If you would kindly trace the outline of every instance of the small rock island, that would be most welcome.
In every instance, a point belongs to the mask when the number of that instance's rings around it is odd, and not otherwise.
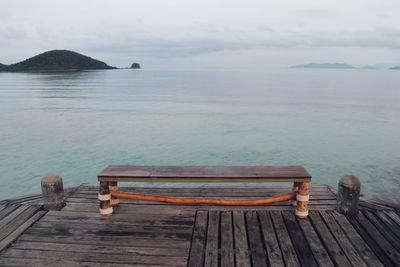
[[[141,69],[141,68],[140,64],[135,62],[135,63],[132,64],[130,68],[131,69]]]
[[[7,65],[0,64],[0,71],[15,72],[23,72],[46,71],[62,71],[85,70],[93,70],[116,69],[116,68],[108,65],[104,62],[100,61],[73,51],[65,50],[51,50],[35,56],[15,64]]]

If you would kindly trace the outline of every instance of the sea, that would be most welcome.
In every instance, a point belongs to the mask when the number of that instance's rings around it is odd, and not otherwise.
[[[97,184],[96,175],[109,164],[186,165],[303,165],[313,177],[313,183],[327,184],[335,188],[341,176],[352,174],[360,178],[362,185],[362,195],[400,203],[400,71],[391,70],[337,69],[220,70],[125,70],[36,73],[0,73],[0,200],[40,192],[41,177],[50,172],[62,175],[65,187],[84,183]],[[176,184],[159,184],[156,186],[177,186]],[[146,183],[133,186],[150,186]],[[191,183],[178,186],[193,186]]]

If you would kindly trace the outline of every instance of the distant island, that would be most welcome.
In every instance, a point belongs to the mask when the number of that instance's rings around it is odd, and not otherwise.
[[[355,69],[356,67],[343,63],[310,63],[306,64],[302,64],[293,66],[290,67],[293,68],[315,68],[334,69]]]
[[[135,62],[135,63],[132,64],[130,68],[131,69],[141,69],[141,68],[140,64]]]
[[[0,64],[0,71],[15,72],[45,71],[57,71],[80,70],[94,70],[113,69],[117,68],[110,66],[103,62],[84,55],[78,53],[73,51],[65,50],[51,50],[38,55],[15,64],[7,65]]]
[[[400,70],[400,66],[396,66],[398,67],[393,67],[389,69],[393,70]]]
[[[0,63],[0,71],[1,71],[5,70],[7,66],[3,64]]]

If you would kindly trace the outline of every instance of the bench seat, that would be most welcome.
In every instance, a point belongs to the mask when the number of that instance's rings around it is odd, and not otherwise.
[[[304,167],[300,166],[151,166],[129,165],[111,165],[106,168],[97,176],[100,183],[99,189],[100,211],[102,215],[110,215],[113,211],[112,206],[118,205],[118,199],[112,197],[110,192],[116,192],[118,189],[118,182],[215,182],[293,182],[292,192],[296,193],[296,199],[293,203],[296,207],[296,216],[305,218],[308,214],[308,193],[311,180],[311,176]]]

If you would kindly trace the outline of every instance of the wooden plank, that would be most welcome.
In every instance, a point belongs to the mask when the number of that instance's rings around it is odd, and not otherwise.
[[[245,188],[236,186],[233,186],[236,184],[230,184],[224,189],[216,187],[211,187],[211,185],[207,184],[207,187],[201,185],[200,188],[195,188],[191,187],[183,188],[175,187],[171,186],[163,188],[154,187],[154,188],[131,187],[127,188],[122,187],[118,189],[120,191],[138,193],[166,194],[174,195],[177,194],[183,194],[189,196],[201,194],[212,194],[210,195],[230,194],[257,195],[277,193],[291,191],[290,182],[288,182],[286,186],[281,186],[277,187],[270,184],[272,183],[264,183],[256,184],[253,186],[249,186]],[[327,188],[317,188],[311,187],[311,192],[318,195],[336,196]],[[80,194],[86,194],[91,196],[95,196],[95,190],[80,190],[70,194],[72,195],[68,196],[69,197]]]
[[[362,266],[366,267],[367,266],[358,252],[346,235],[344,231],[340,227],[337,223],[335,219],[332,217],[331,212],[320,212],[320,214],[323,219],[334,237],[351,263],[356,266]]]
[[[332,235],[329,229],[320,216],[319,212],[310,212],[309,217],[314,227],[325,247],[329,255],[336,265],[341,266],[351,266],[351,264],[338,244],[336,240]]]
[[[298,222],[301,228],[304,233],[310,247],[315,258],[319,265],[320,266],[329,267],[333,267],[334,265],[328,254],[317,233],[308,219],[304,220],[299,220]]]
[[[258,213],[263,239],[267,253],[268,261],[270,266],[284,266],[284,263],[278,241],[269,212],[259,211]]]
[[[217,197],[226,196],[239,197],[246,196],[250,197],[269,196],[277,194],[286,193],[291,191],[291,186],[292,182],[288,182],[286,186],[274,187],[276,186],[271,186],[271,183],[260,183],[255,186],[250,186],[246,188],[232,186],[236,184],[229,184],[224,190],[222,189],[216,188],[207,183],[207,187],[204,186],[197,189],[192,187],[182,188],[171,187],[159,188],[158,187],[152,188],[143,188],[139,187],[123,188],[119,187],[119,191],[126,192],[161,195],[172,196],[207,196],[211,197],[213,196]],[[326,199],[336,198],[336,195],[326,188],[311,188],[310,193],[317,198],[328,198]],[[81,190],[73,193],[65,199],[74,197],[79,198],[85,197],[92,198],[96,198],[96,194],[95,190]]]
[[[387,256],[392,262],[395,266],[398,262],[398,259],[400,259],[400,252],[395,249],[392,245],[366,217],[365,217],[363,213],[359,212],[355,218],[369,234],[379,245]]]
[[[13,231],[11,232],[5,237],[0,241],[0,251],[1,251],[8,246],[13,242],[27,229],[34,223],[42,217],[46,212],[44,211],[39,211],[33,215],[20,225]]]
[[[234,266],[234,257],[233,236],[232,217],[232,213],[228,211],[226,211],[221,213],[221,225],[220,229],[221,235],[221,266]]]
[[[194,226],[191,244],[189,258],[188,262],[188,266],[194,267],[195,266],[203,266],[205,255],[205,248],[206,236],[208,224],[208,211],[198,211],[196,214],[195,224]]]
[[[380,205],[380,204],[367,201],[363,200],[360,200],[359,205],[361,210],[365,209],[366,210],[386,210],[391,209],[391,208],[384,205]]]
[[[187,256],[190,248],[157,247],[159,248],[148,247],[144,247],[139,244],[128,246],[118,245],[120,246],[106,245],[102,244],[104,243],[94,244],[65,243],[49,242],[37,242],[25,241],[19,240],[12,245],[12,248],[23,250],[37,250],[46,251],[50,253],[52,251],[59,251],[69,253],[76,252],[89,253],[93,252],[105,254],[122,254],[128,253],[132,255],[145,256]]]
[[[391,261],[384,251],[384,250],[380,245],[380,244],[375,241],[370,235],[368,231],[353,217],[346,217],[362,238],[372,250],[379,260],[383,263],[385,267],[388,266],[395,266]]]
[[[362,213],[373,223],[373,224],[385,238],[392,246],[400,252],[400,239],[396,237],[396,235],[389,229],[389,225],[385,225],[376,215],[375,217],[375,212],[368,212],[366,211]]]
[[[207,236],[206,241],[207,239],[206,246],[205,262],[204,266],[210,267],[213,266],[218,266],[219,250],[219,234],[220,216],[220,212],[216,211],[211,211],[210,213],[209,211],[208,225]]]
[[[318,266],[318,265],[315,259],[307,241],[300,227],[297,222],[296,218],[293,212],[281,212],[284,219],[285,224],[292,241],[295,250],[298,258],[302,266]]]
[[[242,267],[251,266],[247,234],[246,231],[245,216],[243,211],[233,211],[233,230],[234,234],[235,256],[236,267]]]
[[[360,235],[354,228],[344,215],[340,214],[337,212],[331,212],[332,215],[343,230],[346,234],[351,242],[360,254],[363,259],[368,266],[375,267],[383,267],[383,265]]]
[[[130,227],[140,226],[149,227],[161,226],[162,227],[172,227],[171,229],[175,228],[180,230],[187,229],[192,229],[193,225],[193,220],[185,220],[178,217],[177,219],[171,218],[166,219],[158,218],[154,218],[154,219],[146,217],[144,218],[138,218],[138,217],[130,219],[130,218],[115,220],[104,221],[99,218],[68,217],[56,216],[45,216],[40,222],[41,224],[48,223],[58,223],[61,221],[75,225],[76,224],[86,224],[91,225],[88,227],[93,227],[96,225],[111,225]]]
[[[394,211],[385,211],[385,215],[386,214],[398,225],[400,225],[400,215],[395,213]]]
[[[311,179],[311,175],[301,166],[140,166],[126,165],[124,166],[109,166],[101,172],[98,176],[99,181],[104,180],[110,181],[114,180],[125,181],[197,181],[201,182],[208,181],[225,181],[234,182],[250,180],[261,181],[307,181]]]
[[[1,211],[0,212],[0,223],[5,217],[6,219],[6,216],[15,210],[19,207],[21,206],[19,205],[5,205],[6,207]]]
[[[207,185],[180,187],[172,186],[176,184],[171,184],[171,186],[165,187],[143,187],[139,186],[131,187],[119,187],[120,191],[132,192],[141,193],[164,194],[188,194],[188,195],[208,193],[218,195],[226,193],[243,194],[245,195],[250,194],[258,194],[286,192],[291,190],[291,183],[287,182],[287,186],[282,185],[276,186],[270,183],[262,183],[244,187],[236,184],[231,184],[228,186],[222,187]],[[310,191],[316,195],[323,195],[336,196],[327,186],[317,186],[312,184]],[[95,195],[99,187],[95,187],[91,189],[84,189],[76,190],[73,194],[72,192],[70,196],[77,194],[84,194]]]
[[[393,234],[398,238],[400,238],[400,224],[398,224],[388,215],[386,211],[380,211],[373,213],[380,218],[380,219]]]
[[[1,218],[0,223],[0,231],[1,229],[0,235],[4,228],[17,217],[21,214],[28,209],[28,206],[19,206],[19,207],[15,209],[14,208],[12,212],[8,213],[6,217]]]
[[[5,199],[9,202],[15,202],[13,203],[21,202],[27,200],[41,198],[41,194],[35,193],[33,194],[25,195],[18,197],[7,199]]]
[[[127,223],[120,224],[120,223],[107,222],[103,222],[102,224],[80,223],[76,223],[69,221],[56,222],[54,221],[47,222],[41,220],[35,224],[34,228],[54,228],[61,229],[65,228],[83,230],[112,231],[116,233],[116,234],[120,232],[126,233],[128,228],[132,232],[165,233],[188,234],[192,234],[192,226],[162,226],[140,225],[131,225]]]
[[[119,264],[117,263],[132,264],[132,263],[139,264],[165,265],[176,266],[185,266],[187,261],[187,257],[171,256],[144,256],[133,254],[128,253],[118,254],[106,254],[107,256],[105,258],[104,254],[95,252],[88,253],[82,252],[76,252],[70,253],[59,251],[53,251],[50,253],[44,253],[44,251],[38,250],[22,250],[10,248],[2,253],[2,257],[18,258],[41,259],[47,259],[57,261],[61,261],[66,259],[71,261],[78,262],[82,261],[93,262],[99,262],[110,263]]]
[[[118,264],[114,263],[98,263],[94,262],[82,261],[77,262],[66,259],[59,260],[49,259],[34,259],[16,258],[12,258],[0,257],[0,266],[15,266],[19,267],[24,266],[30,267],[35,266],[46,266],[69,267],[80,267],[84,266],[97,267],[160,267],[160,265],[156,264],[157,265],[138,263],[140,264],[131,263],[127,264],[119,263]],[[168,267],[168,265],[164,266]]]
[[[14,231],[32,216],[42,207],[39,206],[29,206],[25,209],[23,209],[19,208],[14,212],[4,219],[2,222],[7,222],[7,224],[3,225],[2,226],[0,233],[0,240],[2,240],[12,233]]]
[[[382,199],[371,199],[367,200],[367,201],[381,205],[382,205],[391,209],[395,209],[399,210],[400,208],[400,204],[398,203],[389,202]]]
[[[265,206],[207,206],[207,210],[231,211],[235,211],[239,210],[244,211],[264,211],[262,210],[269,211],[293,211],[293,207],[288,205],[286,206],[279,206],[267,205]],[[309,206],[309,210],[320,211],[330,211],[334,209],[335,209],[335,205],[316,205],[312,206]],[[194,208],[197,209],[204,209],[205,206],[198,206]]]
[[[224,191],[228,188],[233,188],[239,190],[260,189],[264,188],[264,184],[234,184],[230,185],[220,184],[195,184],[193,185],[171,184],[171,186],[163,187],[162,184],[157,184],[153,185],[149,184],[142,184],[138,183],[133,185],[121,184],[120,189],[127,190],[148,190],[152,189],[159,190],[180,189],[189,191],[194,191],[210,189],[214,191]],[[335,194],[337,193],[329,186],[325,184],[318,184],[316,183],[311,185],[311,190],[321,190],[325,191],[327,190]],[[83,186],[78,188],[75,192],[80,191],[95,191],[98,187],[97,181],[93,186]],[[276,183],[272,184],[269,184],[268,188],[281,188],[286,186],[280,183]]]
[[[1,204],[1,201],[0,203],[0,212],[8,206],[7,204]]]
[[[150,214],[158,214],[179,215],[189,215],[194,214],[195,210],[196,209],[191,206],[164,205],[166,206],[154,205],[150,206],[146,204],[137,204],[133,205],[121,205],[114,208],[115,213],[126,213],[135,214],[133,213],[145,215]],[[63,211],[93,212],[98,211],[98,205],[93,203],[68,203],[63,209]]]
[[[98,220],[102,222],[131,222],[135,223],[140,224],[140,220],[150,224],[150,225],[160,223],[164,221],[169,223],[174,221],[176,221],[175,225],[189,225],[193,225],[195,215],[195,211],[187,214],[165,214],[161,213],[155,214],[145,214],[145,215],[138,213],[117,213],[110,217],[105,217],[101,215],[96,211],[88,212],[70,211],[62,210],[60,211],[49,211],[46,215],[46,219],[51,220],[59,220],[60,218],[71,219],[87,219]],[[174,225],[172,222],[171,225]]]
[[[163,239],[153,238],[144,238],[132,236],[125,237],[117,236],[110,236],[88,235],[82,236],[76,235],[72,235],[67,233],[56,235],[49,234],[46,232],[37,232],[31,233],[29,228],[24,234],[19,237],[18,241],[38,242],[70,244],[96,245],[101,244],[104,246],[128,246],[135,247],[139,245],[143,247],[158,249],[159,248],[177,248],[188,249],[190,245],[190,240]]]
[[[245,217],[247,226],[248,237],[252,264],[253,267],[260,267],[267,266],[267,260],[261,236],[261,231],[259,226],[257,212],[255,211],[250,211],[245,213]]]
[[[213,185],[214,186],[204,185],[188,186],[176,185],[172,187],[148,186],[150,185],[144,184],[146,185],[138,185],[134,188],[160,188],[158,189],[167,188],[181,188],[196,189],[200,189],[200,190],[208,188],[221,189],[225,189],[226,187],[225,185],[221,185],[217,184]],[[98,187],[98,182],[91,184],[81,184],[77,190],[96,190]],[[330,186],[326,184],[318,184],[316,183],[311,186],[314,188],[329,188],[329,190],[335,193],[335,189]],[[245,189],[252,188],[255,186],[250,186],[246,184],[247,185],[239,185],[233,186],[231,187],[237,188],[241,188]],[[133,188],[130,186],[124,186],[124,185],[120,187],[123,188]],[[276,184],[273,186],[280,187],[280,185],[276,185]]]
[[[33,226],[27,231],[31,234],[63,235],[74,236],[98,236],[103,238],[106,237],[117,237],[120,239],[128,239],[133,238],[149,239],[172,240],[190,240],[191,236],[191,233],[162,232],[150,232],[140,231],[133,229],[127,228],[126,230],[102,229],[89,229],[71,228],[66,224],[59,227],[44,228]]]
[[[283,258],[286,266],[299,266],[300,264],[299,260],[298,259],[294,248],[282,217],[281,212],[273,211],[272,210],[271,215],[272,221],[276,230],[278,242],[279,242],[282,253]]]
[[[184,183],[188,182],[193,183],[209,183],[213,182],[224,183],[226,182],[231,183],[251,183],[280,182],[309,182],[311,178],[288,178],[282,177],[270,178],[266,178],[260,177],[262,178],[246,177],[242,175],[238,177],[223,177],[219,178],[209,177],[184,177],[176,178],[172,177],[162,178],[133,178],[129,177],[125,178],[110,177],[103,178],[99,178],[99,181],[118,182],[146,182],[146,183],[150,182],[159,183],[157,182],[164,183],[166,182],[171,183]]]

